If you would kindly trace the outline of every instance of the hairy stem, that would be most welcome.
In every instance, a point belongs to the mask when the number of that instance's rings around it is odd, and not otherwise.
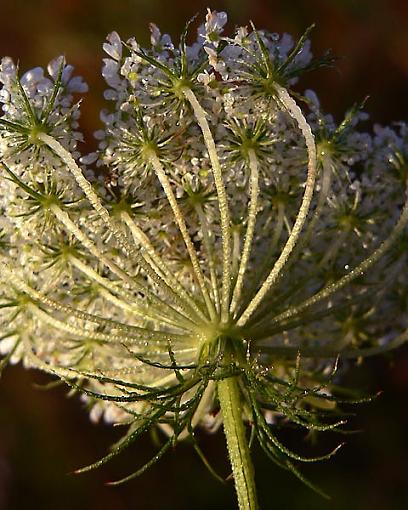
[[[218,288],[216,270],[216,266],[213,247],[211,243],[210,230],[207,218],[205,215],[202,205],[198,203],[195,207],[200,223],[203,239],[204,246],[206,251],[209,265],[211,285],[212,295],[215,305],[217,312],[221,311],[220,310],[220,300]]]
[[[259,187],[259,173],[257,157],[253,149],[252,148],[249,152],[250,180],[250,201],[248,211],[248,216],[247,227],[240,265],[239,264],[238,274],[232,298],[230,310],[232,314],[234,313],[239,302],[243,286],[244,277],[247,267],[251,252],[251,248],[254,235],[258,205]]]
[[[279,203],[277,207],[277,212],[274,231],[272,238],[268,247],[268,251],[264,258],[264,261],[256,271],[253,277],[251,277],[251,283],[247,293],[245,293],[247,297],[246,298],[241,305],[242,309],[248,305],[253,295],[264,279],[267,275],[270,268],[279,242],[282,235],[284,224],[285,210],[285,206],[283,203]]]
[[[246,432],[242,417],[242,407],[238,384],[236,377],[229,377],[218,382],[218,396],[223,417],[224,430],[226,438],[230,461],[231,463],[238,500],[240,510],[256,510],[258,507],[254,477],[254,471],[250,455],[250,451],[246,437]]]
[[[222,286],[221,309],[221,318],[222,322],[227,322],[229,313],[231,282],[231,267],[230,269],[232,247],[231,246],[231,239],[230,216],[227,195],[222,175],[222,171],[215,144],[206,116],[206,112],[202,107],[191,89],[186,88],[182,91],[190,104],[192,108],[198,124],[203,134],[205,144],[207,148],[211,163],[218,200],[220,214],[223,251],[223,269]]]
[[[329,156],[322,161],[322,171],[321,186],[317,201],[316,208],[308,225],[303,235],[292,254],[291,259],[286,267],[286,271],[291,266],[308,243],[321,216],[328,196],[331,188],[332,176],[334,172],[334,163]]]
[[[195,249],[186,225],[184,216],[180,209],[170,184],[169,180],[159,159],[155,152],[152,151],[149,156],[149,160],[152,165],[165,193],[174,215],[175,219],[183,238],[191,261],[195,277],[202,293],[208,311],[210,315],[211,319],[215,318],[215,310],[207,290],[203,274],[201,269],[196,250]]]

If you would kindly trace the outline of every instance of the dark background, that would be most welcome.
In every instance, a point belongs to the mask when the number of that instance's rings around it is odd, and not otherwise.
[[[34,384],[50,381],[44,374],[28,372],[18,366],[6,370],[0,382],[0,510],[97,510],[160,509],[174,510],[235,509],[233,485],[225,487],[212,479],[190,447],[182,444],[141,478],[119,488],[106,488],[103,483],[131,472],[153,455],[154,447],[149,435],[139,441],[122,458],[95,472],[78,476],[70,475],[73,470],[100,457],[121,432],[106,426],[91,424],[77,397],[68,398],[66,389],[60,388],[45,392],[34,388]],[[228,0],[211,2],[212,9],[229,11],[229,28],[252,19],[257,27],[299,36],[312,21],[318,24],[312,38],[314,54],[322,54],[329,46],[339,58],[336,69],[320,71],[304,78],[299,87],[316,89],[325,109],[340,119],[345,109],[368,94],[370,98],[366,108],[375,122],[386,123],[407,118],[408,32],[408,3],[404,0],[269,0]],[[383,389],[383,395],[373,403],[359,406],[350,426],[363,432],[346,437],[347,444],[332,461],[306,466],[303,472],[333,496],[329,503],[311,492],[289,474],[278,469],[255,448],[254,459],[262,509],[345,510],[349,508],[364,510],[400,510],[408,508],[408,438],[408,349],[404,348],[384,358],[370,360],[350,371],[345,383],[372,393]],[[148,22],[153,21],[176,39],[187,19],[197,12],[204,14],[208,1],[116,0],[0,0],[0,55],[8,55],[20,61],[21,70],[45,64],[56,55],[64,54],[92,88],[83,103],[82,127],[92,148],[92,132],[99,127],[98,113],[102,105],[103,82],[100,76],[103,40],[108,32],[116,29],[124,39],[134,34],[143,45],[149,42]],[[214,436],[200,434],[202,448],[219,471],[225,476],[229,473],[222,432]],[[331,447],[344,437],[321,437],[317,449],[304,445],[305,441],[289,430],[283,436],[288,445],[312,453]]]

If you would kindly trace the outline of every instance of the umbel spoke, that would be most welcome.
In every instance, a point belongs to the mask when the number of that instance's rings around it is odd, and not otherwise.
[[[278,97],[291,116],[297,121],[299,128],[304,136],[308,152],[308,171],[305,189],[302,202],[297,215],[295,223],[288,239],[280,255],[263,284],[246,309],[241,315],[237,322],[240,327],[244,326],[269,291],[277,280],[297,242],[307,217],[312,199],[316,176],[316,151],[314,137],[309,126],[296,102],[292,99],[286,90],[277,85],[276,86]]]

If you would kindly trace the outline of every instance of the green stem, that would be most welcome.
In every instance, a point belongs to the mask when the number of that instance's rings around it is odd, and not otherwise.
[[[233,473],[238,500],[240,510],[257,510],[258,506],[256,492],[254,477],[254,471],[250,455],[250,451],[246,437],[246,432],[242,417],[242,406],[239,391],[238,382],[236,377],[229,377],[218,382],[218,396],[223,417],[224,430],[226,438],[229,455]]]

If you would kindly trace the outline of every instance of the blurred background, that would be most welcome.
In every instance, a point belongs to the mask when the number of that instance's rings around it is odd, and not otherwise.
[[[66,389],[61,387],[48,391],[39,391],[34,385],[50,382],[46,375],[25,371],[18,366],[6,370],[0,382],[0,510],[97,510],[161,509],[174,510],[235,510],[233,485],[222,486],[214,480],[188,445],[181,445],[142,477],[122,487],[108,489],[103,483],[133,471],[153,455],[154,444],[149,436],[142,438],[121,458],[94,473],[74,476],[70,472],[101,457],[122,431],[105,426],[91,424],[78,398],[68,398]],[[312,37],[314,55],[319,55],[330,47],[339,58],[336,69],[322,70],[303,78],[299,86],[301,90],[309,87],[316,90],[324,108],[339,119],[352,103],[370,95],[366,108],[375,122],[384,123],[407,119],[408,37],[408,2],[403,0],[242,0],[213,0],[209,7],[229,12],[229,29],[252,20],[256,26],[277,32],[288,32],[297,37],[313,22],[318,23]],[[404,510],[408,508],[408,347],[383,358],[374,358],[350,370],[345,384],[373,393],[383,389],[383,395],[374,402],[352,409],[351,428],[363,431],[346,437],[347,444],[332,461],[306,466],[303,472],[333,497],[329,503],[313,493],[289,474],[278,469],[256,448],[253,454],[262,509],[345,510],[351,507],[360,510]],[[9,55],[19,61],[22,71],[47,62],[62,53],[90,85],[91,91],[83,101],[82,124],[89,146],[93,147],[92,134],[98,127],[104,85],[100,75],[102,43],[108,32],[116,29],[124,39],[134,35],[142,45],[149,42],[148,22],[153,21],[176,39],[186,20],[198,12],[203,16],[209,1],[121,0],[1,0],[0,56]],[[200,435],[202,448],[218,471],[226,476],[228,471],[223,435]],[[289,430],[282,436],[289,446],[312,451],[297,434]],[[330,448],[345,437],[320,437],[320,449]]]

